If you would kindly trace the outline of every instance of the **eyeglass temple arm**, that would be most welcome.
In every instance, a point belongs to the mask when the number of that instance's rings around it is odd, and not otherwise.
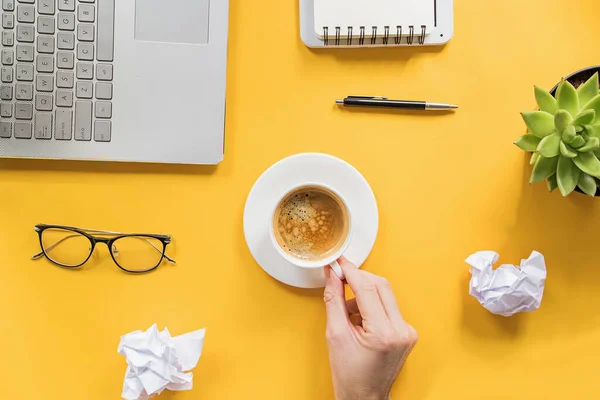
[[[46,251],[50,251],[60,244],[61,243],[70,238],[75,237],[82,236],[78,234],[72,234],[74,235],[70,235],[63,238],[46,249]],[[44,255],[44,250],[41,251],[30,258],[33,260],[36,260],[40,258]]]
[[[63,238],[46,249],[46,251],[50,251],[60,244],[61,243],[70,238],[75,237],[82,236],[78,234],[72,234],[74,235],[70,235]],[[33,260],[36,260],[40,258],[44,255],[44,250],[41,251],[30,258]],[[141,239],[145,241],[150,245],[158,252],[162,254],[163,252],[159,249],[147,239]],[[165,253],[164,256],[170,263],[176,264],[176,261],[167,255]],[[97,233],[106,232],[108,231],[93,231]],[[112,234],[114,233],[109,233]]]

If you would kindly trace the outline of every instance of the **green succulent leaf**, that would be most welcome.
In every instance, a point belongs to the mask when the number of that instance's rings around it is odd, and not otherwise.
[[[559,157],[556,175],[557,175],[557,181],[559,189],[564,198],[565,197],[568,196],[575,188],[579,179],[580,169],[574,164],[573,159],[563,157]]]
[[[597,184],[596,179],[587,174],[582,172],[580,175],[577,186],[586,194],[593,197],[596,193],[597,189]]]
[[[577,133],[580,133],[584,131],[584,127],[580,125],[576,125],[575,128]]]
[[[561,141],[559,146],[561,155],[564,157],[568,158],[572,158],[576,157],[578,153],[573,149],[562,141]]]
[[[547,136],[541,140],[537,148],[537,152],[539,152],[543,157],[550,158],[558,156],[560,150],[561,136],[557,133]]]
[[[593,98],[599,94],[599,86],[598,71],[589,79],[583,84],[578,87],[577,89],[579,100],[580,105],[585,105]]]
[[[577,136],[576,131],[574,126],[571,125],[566,128],[565,129],[562,134],[562,140],[568,144],[571,144],[573,141]]]
[[[576,90],[571,83],[563,79],[559,85],[557,92],[557,100],[558,108],[566,110],[572,115],[577,115],[579,112],[579,100],[578,95]]]
[[[551,114],[544,111],[533,111],[531,112],[523,112],[522,115],[524,121],[532,134],[538,137],[542,138],[551,134],[555,131],[554,120],[554,116]]]
[[[534,152],[539,144],[541,140],[540,138],[531,134],[526,134],[517,139],[515,143],[519,148],[525,151],[530,152]]]
[[[596,124],[598,125],[584,125],[584,128],[587,133],[591,136],[594,137],[598,137],[600,140],[600,124]]]
[[[531,157],[529,162],[532,167],[536,163],[540,156],[539,153],[533,153]]]
[[[578,149],[584,145],[585,144],[585,140],[582,136],[578,135],[572,140],[570,144],[573,148]]]
[[[582,171],[596,178],[600,178],[600,161],[593,152],[587,152],[585,153],[579,153],[577,157],[573,158],[573,161],[578,168]]]
[[[573,119],[573,118],[569,112],[561,109],[562,110],[558,110],[554,116],[554,123],[555,127],[558,132],[562,132],[572,123]]]
[[[587,103],[583,106],[582,110],[586,110],[591,109],[595,110],[596,114],[596,115],[600,115],[600,94],[593,98]]]
[[[600,148],[600,140],[596,137],[590,137],[586,143],[582,147],[577,150],[580,152],[587,152],[595,150],[599,148]]]
[[[583,125],[590,124],[595,121],[596,115],[596,114],[594,110],[590,109],[591,110],[585,110],[580,113],[573,121],[572,124],[577,126],[578,125]]]
[[[558,162],[559,157],[547,158],[538,155],[537,161],[535,163],[530,179],[530,183],[535,183],[540,182],[552,175],[556,173]],[[534,153],[535,155],[539,153]]]
[[[557,101],[549,92],[539,87],[534,86],[535,97],[539,108],[543,111],[547,112],[551,114],[555,114],[558,110],[558,106]]]
[[[546,181],[549,192],[551,192],[555,190],[558,186],[556,174],[553,175],[549,177],[548,177]]]

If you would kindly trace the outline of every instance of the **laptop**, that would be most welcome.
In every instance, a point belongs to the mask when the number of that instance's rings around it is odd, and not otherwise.
[[[194,164],[218,164],[223,158],[229,0],[0,0],[2,4],[2,19],[0,57],[0,157]]]

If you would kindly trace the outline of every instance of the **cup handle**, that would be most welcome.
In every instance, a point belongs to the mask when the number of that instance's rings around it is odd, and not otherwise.
[[[340,280],[344,280],[345,278],[345,276],[337,260],[330,264],[330,266],[334,272]]]

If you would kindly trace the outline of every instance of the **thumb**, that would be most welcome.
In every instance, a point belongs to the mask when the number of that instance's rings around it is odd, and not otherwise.
[[[329,333],[339,333],[348,328],[350,322],[345,297],[345,289],[344,284],[331,269],[328,265],[325,270],[327,281],[324,293],[324,300],[326,308],[327,318],[327,329]]]

